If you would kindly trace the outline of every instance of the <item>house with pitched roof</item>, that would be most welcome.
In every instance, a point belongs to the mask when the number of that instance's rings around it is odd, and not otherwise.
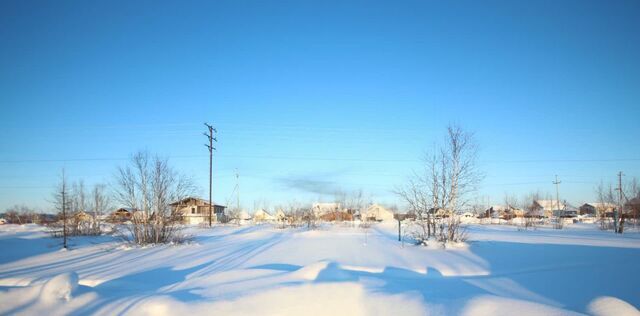
[[[191,225],[196,225],[202,223],[208,223],[209,219],[209,215],[210,205],[208,201],[200,198],[192,197],[188,197],[170,204],[172,208],[173,213],[182,217],[183,223]],[[213,203],[211,210],[212,221],[215,222],[222,220],[224,215],[225,206]]]

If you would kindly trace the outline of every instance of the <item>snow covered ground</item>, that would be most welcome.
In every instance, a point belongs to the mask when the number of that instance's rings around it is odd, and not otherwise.
[[[600,231],[593,225],[575,225],[563,230],[540,228],[534,231],[519,231],[513,226],[471,226],[469,245],[444,249],[403,244],[397,241],[397,227],[392,224],[378,224],[367,230],[338,225],[324,226],[320,230],[277,229],[267,225],[238,227],[222,226],[211,229],[192,228],[193,242],[186,245],[168,245],[149,247],[130,247],[109,237],[85,237],[72,239],[70,251],[60,251],[60,240],[50,238],[40,226],[0,225],[0,315],[68,315],[108,315],[119,314],[142,315],[470,315],[637,315],[640,304],[640,234],[633,231],[622,236]]]

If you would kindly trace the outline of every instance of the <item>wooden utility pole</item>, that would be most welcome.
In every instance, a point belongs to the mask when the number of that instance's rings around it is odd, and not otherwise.
[[[213,126],[206,123],[204,123],[208,130],[208,131],[203,134],[209,139],[209,144],[204,144],[208,149],[210,154],[209,165],[209,226],[212,227],[212,206],[213,208],[212,201],[212,163],[213,151],[217,149],[213,145],[213,141],[217,142],[217,138],[213,135],[218,132]]]
[[[67,220],[66,211],[66,181],[64,169],[62,171],[61,198],[62,202],[63,228],[63,248],[67,250],[67,231],[66,224]]]
[[[559,197],[559,185],[561,182],[562,181],[558,181],[558,177],[559,176],[555,175],[555,181],[552,183],[556,185],[556,198],[557,210],[560,210]]]
[[[619,191],[619,203],[618,207],[619,211],[618,210],[620,220],[619,225],[617,225],[616,233],[618,233],[622,234],[624,230],[624,221],[623,200],[622,179],[623,174],[621,170],[618,174],[618,186],[617,190]],[[617,218],[614,218],[615,221],[617,221]]]

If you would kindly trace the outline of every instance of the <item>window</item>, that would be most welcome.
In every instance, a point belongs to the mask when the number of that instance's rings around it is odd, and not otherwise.
[[[195,214],[196,212],[196,208],[194,207],[192,207],[191,212],[191,214]]]

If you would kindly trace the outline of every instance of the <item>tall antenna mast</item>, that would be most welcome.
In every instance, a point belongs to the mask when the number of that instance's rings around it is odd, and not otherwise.
[[[236,184],[237,192],[236,190],[237,196],[237,204],[236,206],[239,213],[240,210],[240,194],[239,179],[239,175],[237,167],[236,170]]]

